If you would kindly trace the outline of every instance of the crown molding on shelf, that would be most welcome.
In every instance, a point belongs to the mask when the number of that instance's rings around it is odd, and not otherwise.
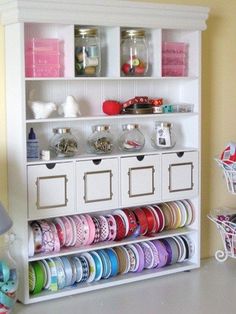
[[[113,26],[142,27],[168,28],[196,30],[206,30],[206,19],[208,18],[209,8],[202,6],[162,4],[143,2],[136,2],[124,0],[29,0],[1,0],[0,9],[0,18],[1,24],[5,25],[20,22],[52,23],[73,24],[84,24]]]

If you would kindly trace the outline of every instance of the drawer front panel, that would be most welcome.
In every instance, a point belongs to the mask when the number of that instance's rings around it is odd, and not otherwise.
[[[162,183],[162,196],[163,200],[170,199],[178,199],[187,198],[195,196],[198,192],[198,152],[185,152],[178,154],[177,153],[165,154],[162,157],[162,172],[163,176]]]
[[[67,214],[74,213],[75,204],[74,203],[74,184],[75,184],[73,163],[60,163],[56,164],[49,164],[30,166],[28,168],[28,213],[29,219],[35,219]]]
[[[118,163],[117,159],[106,159],[83,161],[78,161],[76,165],[77,188],[77,200],[78,208],[79,212],[93,211],[97,211],[103,209],[112,209],[118,207]]]
[[[160,155],[155,155],[153,156],[143,156],[143,158],[137,157],[133,157],[121,158],[121,206],[128,206],[137,205],[143,203],[147,203],[159,201],[161,193],[160,188]]]

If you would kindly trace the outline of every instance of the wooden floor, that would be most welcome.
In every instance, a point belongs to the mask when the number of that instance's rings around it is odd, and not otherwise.
[[[13,314],[59,314],[63,313],[70,314],[151,314],[213,314],[236,313],[236,260],[230,259],[223,263],[217,262],[214,258],[201,261],[201,268],[190,272],[185,272],[121,286],[105,289],[88,293],[25,306],[21,304],[17,304],[14,310]]]

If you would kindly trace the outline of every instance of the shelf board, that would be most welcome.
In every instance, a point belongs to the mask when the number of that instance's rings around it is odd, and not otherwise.
[[[47,258],[51,258],[59,256],[63,256],[75,254],[80,254],[80,253],[92,251],[102,249],[113,247],[121,246],[134,243],[141,242],[169,237],[191,233],[196,232],[196,230],[185,227],[173,230],[167,230],[160,233],[148,236],[141,236],[137,238],[132,238],[132,237],[124,239],[121,241],[110,241],[102,242],[88,246],[84,246],[80,248],[71,247],[65,248],[64,248],[57,253],[38,254],[33,257],[28,258],[29,262],[30,262]]]
[[[46,160],[36,159],[32,159],[27,161],[27,166],[32,165],[46,164],[55,163],[60,163],[87,160],[108,159],[114,158],[125,157],[133,157],[145,155],[155,155],[169,153],[174,153],[192,151],[198,151],[198,148],[194,147],[185,147],[176,145],[174,148],[168,149],[160,148],[162,149],[153,149],[155,148],[145,149],[145,147],[142,151],[136,152],[126,152],[115,150],[114,150],[112,154],[101,155],[85,153],[81,153],[81,154],[73,157],[67,158],[54,158],[47,161]]]
[[[138,281],[146,279],[151,279],[153,278],[180,272],[187,271],[200,267],[199,263],[195,263],[188,261],[184,261],[184,262],[166,266],[162,268],[156,269],[157,268],[151,269],[146,269],[140,273],[129,273],[124,275],[120,275],[107,279],[101,279],[100,281],[87,284],[88,283],[79,283],[75,285],[56,292],[44,291],[38,295],[32,296],[31,295],[27,303],[33,303],[43,301],[76,294],[83,293],[104,288],[106,288],[123,284],[127,284]]]
[[[198,113],[194,112],[189,112],[185,113],[175,112],[176,113],[171,113],[151,114],[140,114],[136,115],[132,114],[107,115],[89,116],[81,116],[73,118],[68,118],[60,117],[44,119],[27,119],[26,122],[28,124],[35,124],[59,122],[64,122],[83,121],[106,120],[112,119],[112,120],[116,119],[120,119],[124,120],[124,119],[147,118],[145,119],[156,117],[158,120],[158,118],[177,117],[189,117],[198,115]]]
[[[114,76],[110,77],[108,76],[102,76],[98,77],[27,77],[26,76],[25,81],[70,81],[97,80],[147,80],[194,80],[198,79],[198,76],[174,76],[170,77],[154,76],[146,76],[134,77],[130,76],[126,77]]]

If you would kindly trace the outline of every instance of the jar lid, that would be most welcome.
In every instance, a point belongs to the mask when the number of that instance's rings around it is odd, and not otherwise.
[[[57,134],[61,134],[70,133],[70,130],[72,129],[68,128],[54,128],[53,131],[53,133]]]
[[[155,126],[156,124],[156,128],[158,126],[162,127],[166,127],[171,128],[172,127],[172,123],[164,121],[156,121]]]
[[[139,125],[137,124],[127,124],[122,126],[123,130],[129,130],[138,129],[139,127]]]
[[[81,37],[86,36],[93,37],[97,36],[97,29],[95,28],[85,28],[75,27],[75,37]]]
[[[110,130],[110,126],[108,125],[96,125],[92,127],[93,131],[95,132],[96,131],[100,132],[101,131],[109,131]]]
[[[145,35],[145,31],[142,29],[128,29],[130,30],[126,30],[122,31],[122,38],[137,37],[141,37],[142,39]]]

